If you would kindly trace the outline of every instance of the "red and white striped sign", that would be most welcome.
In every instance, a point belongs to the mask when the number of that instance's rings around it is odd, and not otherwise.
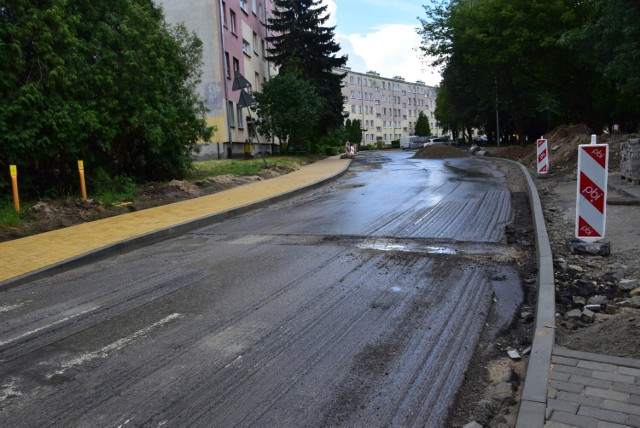
[[[547,144],[547,139],[542,138],[537,140],[537,170],[538,174],[545,174],[549,172],[549,160]]]
[[[607,144],[595,144],[595,134],[592,138],[592,144],[579,146],[578,157],[578,177],[577,192],[576,215],[575,236],[579,239],[586,242],[595,242],[604,237],[605,232],[608,171],[608,160],[609,148]]]

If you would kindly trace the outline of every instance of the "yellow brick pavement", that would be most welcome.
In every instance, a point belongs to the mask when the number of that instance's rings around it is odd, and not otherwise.
[[[202,197],[95,221],[6,242],[0,243],[0,283],[65,261],[102,248],[140,236],[231,210],[267,200],[309,186],[316,184],[341,173],[348,167],[350,161],[337,157],[331,157],[306,166],[294,172],[275,178],[250,184]]]

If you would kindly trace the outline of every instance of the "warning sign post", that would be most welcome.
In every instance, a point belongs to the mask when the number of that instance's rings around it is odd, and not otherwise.
[[[537,171],[538,175],[544,175],[548,174],[549,170],[548,142],[547,139],[541,138],[537,140]]]
[[[605,144],[596,144],[596,136],[592,135],[590,145],[580,145],[578,149],[578,175],[576,209],[575,237],[585,242],[595,242],[603,238],[605,234],[608,169],[609,145]]]

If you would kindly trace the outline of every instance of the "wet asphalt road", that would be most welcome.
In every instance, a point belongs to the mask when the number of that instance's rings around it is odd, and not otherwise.
[[[306,194],[170,240],[0,293],[0,426],[442,426],[489,313],[496,295],[501,316],[492,329],[504,328],[522,296],[517,272],[507,263],[499,262],[510,249],[504,244],[503,227],[511,221],[510,197],[501,173],[480,159],[412,160],[410,152],[361,153],[345,176]]]

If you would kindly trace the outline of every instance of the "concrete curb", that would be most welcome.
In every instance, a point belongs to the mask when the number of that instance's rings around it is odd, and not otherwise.
[[[152,232],[121,241],[113,243],[86,253],[4,281],[0,283],[0,290],[5,290],[39,279],[77,268],[81,266],[121,254],[168,239],[173,238],[193,230],[204,227],[236,215],[240,214],[278,202],[312,189],[322,186],[327,182],[343,175],[349,168],[351,161],[350,159],[343,169],[332,175],[324,178],[316,182],[276,196],[240,206],[187,222],[178,224]]]
[[[555,341],[555,290],[553,264],[553,258],[544,218],[542,207],[537,189],[529,172],[522,164],[515,162],[519,166],[527,182],[536,239],[536,249],[538,264],[538,282],[537,307],[534,338],[528,364],[516,422],[516,428],[543,427],[545,420],[546,402],[552,352]]]

